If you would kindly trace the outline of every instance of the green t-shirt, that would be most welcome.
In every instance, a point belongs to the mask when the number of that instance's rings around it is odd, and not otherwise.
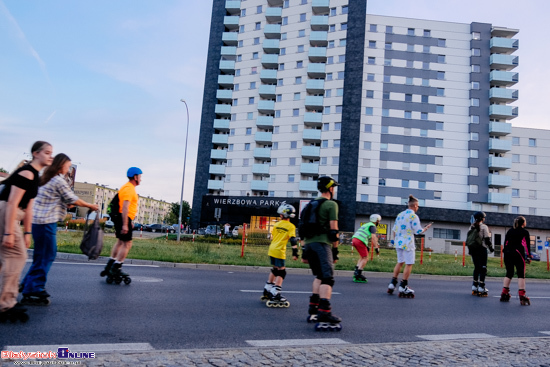
[[[319,209],[319,222],[325,231],[323,232],[328,232],[330,229],[330,221],[338,220],[338,206],[336,202],[331,200],[327,200],[323,203],[322,203]],[[325,243],[331,245],[333,242],[329,240],[327,233],[321,233],[310,238],[305,238],[305,244],[317,242]],[[314,200],[321,199],[321,197],[319,197]]]

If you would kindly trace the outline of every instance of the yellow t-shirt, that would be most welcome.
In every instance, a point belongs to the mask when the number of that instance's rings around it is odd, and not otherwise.
[[[286,248],[287,244],[291,237],[296,237],[296,226],[289,221],[281,220],[275,224],[271,232],[272,236],[272,241],[269,247],[268,256],[280,259],[286,259]]]
[[[118,192],[119,200],[120,213],[122,213],[124,201],[129,201],[128,216],[130,219],[134,220],[138,210],[138,202],[139,198],[134,185],[128,182],[120,188]]]

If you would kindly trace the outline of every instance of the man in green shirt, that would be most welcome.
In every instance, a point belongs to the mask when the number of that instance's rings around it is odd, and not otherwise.
[[[360,258],[355,269],[353,280],[354,282],[363,283],[367,283],[367,278],[362,275],[362,271],[366,265],[368,260],[368,247],[370,242],[376,249],[377,254],[379,250],[377,231],[377,226],[380,222],[382,218],[377,214],[370,215],[370,221],[359,228],[352,237],[352,244],[357,250],[360,256]]]

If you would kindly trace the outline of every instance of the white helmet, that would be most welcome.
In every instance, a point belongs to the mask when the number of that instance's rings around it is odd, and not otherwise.
[[[382,217],[378,214],[372,214],[369,219],[371,221],[369,222],[375,223],[381,221]]]
[[[286,204],[288,203],[282,202],[284,203],[280,205],[277,211],[277,212],[285,218],[294,218],[296,210],[295,209],[292,205]]]

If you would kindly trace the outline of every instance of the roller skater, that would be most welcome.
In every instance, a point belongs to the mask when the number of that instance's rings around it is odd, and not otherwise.
[[[399,297],[404,298],[414,298],[414,291],[408,287],[408,279],[411,273],[413,264],[415,263],[415,241],[414,236],[422,234],[433,224],[431,223],[422,228],[419,217],[416,214],[419,207],[419,202],[413,195],[409,195],[408,205],[408,209],[398,214],[394,225],[392,231],[394,235],[394,244],[396,248],[397,259],[397,263],[394,268],[392,280],[388,287],[387,293],[392,295],[397,284],[399,274],[404,264],[403,278],[399,287]]]
[[[25,312],[28,310],[19,303],[16,303],[14,307],[0,313],[0,323],[4,323],[8,321],[12,323],[19,321],[25,324],[29,319],[29,315]]]
[[[377,233],[377,226],[382,219],[380,215],[376,214],[372,214],[369,219],[371,221],[363,225],[356,231],[352,237],[352,244],[357,250],[360,256],[360,258],[354,271],[353,281],[357,283],[367,283],[367,278],[361,274],[368,261],[368,250],[369,244],[376,248],[376,252],[378,253],[379,249]]]
[[[295,208],[291,205],[287,204],[283,202],[279,207],[277,211],[279,215],[280,219],[274,226],[271,233],[272,239],[268,252],[268,256],[273,267],[264,288],[261,300],[266,302],[266,307],[289,307],[290,303],[280,294],[283,282],[286,276],[285,262],[286,258],[287,243],[291,241],[293,261],[298,259],[298,252],[296,234],[296,228],[294,224],[290,222],[290,219],[295,217]]]
[[[473,276],[472,294],[481,297],[488,297],[488,291],[485,287],[485,279],[487,272],[487,260],[488,256],[487,249],[493,254],[494,250],[491,240],[491,234],[488,226],[484,224],[486,217],[485,212],[477,212],[473,214],[471,221],[472,224],[467,235],[466,243],[474,265]],[[477,285],[477,289],[473,288]]]
[[[509,286],[516,270],[518,281],[518,293],[521,305],[530,305],[530,299],[525,294],[525,263],[527,258],[531,258],[530,249],[530,233],[525,229],[526,223],[524,216],[520,216],[515,219],[513,228],[506,233],[503,252],[504,258],[504,262],[506,269],[506,275],[503,282],[503,293],[500,300],[503,301],[504,291],[507,290],[507,302],[510,298],[509,291]]]
[[[508,287],[503,287],[502,294],[501,292],[500,302],[509,302],[509,301],[511,297],[509,290],[510,291]]]
[[[131,283],[131,279],[128,274],[124,272],[121,270],[122,264],[123,263],[114,263],[110,270],[108,275],[106,281],[108,284],[112,284],[114,282],[115,284],[119,284],[123,281],[127,286]]]
[[[415,297],[414,290],[408,287],[408,281],[403,279],[399,286],[399,292],[398,297],[401,298],[413,298]]]
[[[338,205],[333,199],[336,187],[339,185],[332,177],[323,176],[318,179],[317,186],[321,196],[309,202],[302,212],[299,233],[304,244],[303,257],[302,261],[309,264],[315,278],[312,285],[312,293],[310,300],[308,322],[317,322],[314,330],[341,330],[341,319],[331,314],[330,300],[334,283],[334,264],[338,259],[338,247],[339,243],[338,230]]]
[[[42,305],[46,306],[50,304],[51,302],[49,298],[51,296],[45,290],[41,290],[43,291],[35,292],[23,293],[23,297],[21,301],[22,306],[23,305]]]

